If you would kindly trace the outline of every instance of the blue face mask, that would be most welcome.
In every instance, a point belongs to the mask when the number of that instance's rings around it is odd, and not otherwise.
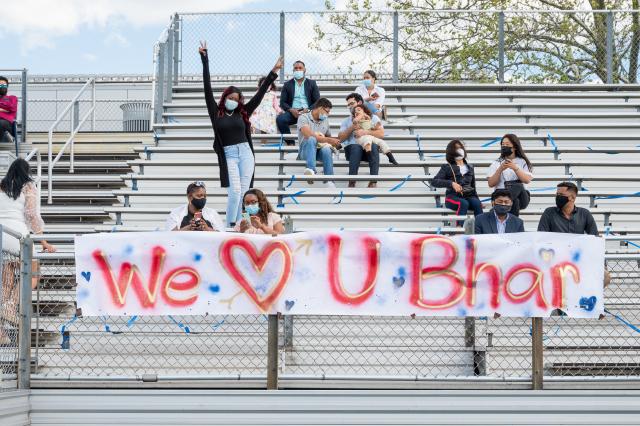
[[[258,214],[260,212],[260,208],[258,204],[248,204],[250,205],[245,205],[245,210],[250,216],[254,216]]]
[[[372,86],[373,82],[369,79],[363,79],[362,82],[363,85],[368,88],[368,87]]]
[[[297,80],[299,80],[303,78],[305,74],[304,71],[300,70],[295,70],[293,73],[294,78]]]
[[[319,120],[321,121],[325,121],[328,117],[328,115],[326,114],[320,114],[319,116]]]
[[[226,99],[225,102],[225,108],[229,111],[234,111],[238,106],[238,102],[230,99]]]

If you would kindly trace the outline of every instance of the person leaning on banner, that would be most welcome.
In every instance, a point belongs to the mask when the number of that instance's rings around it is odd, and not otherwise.
[[[496,189],[491,196],[492,209],[488,212],[478,215],[475,219],[475,234],[497,234],[525,232],[523,220],[515,216],[510,213],[513,203],[512,197],[510,191],[506,189]]]
[[[275,235],[284,233],[285,231],[282,219],[275,211],[262,191],[254,188],[247,191],[243,198],[243,219],[233,228],[237,232],[253,234],[264,234]]]
[[[205,184],[201,181],[197,181],[190,184],[187,188],[187,194],[188,204],[172,210],[166,222],[165,229],[169,231],[224,231],[225,229],[222,219],[214,209],[206,207],[207,197]]]

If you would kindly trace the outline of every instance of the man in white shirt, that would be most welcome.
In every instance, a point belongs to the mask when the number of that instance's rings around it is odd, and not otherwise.
[[[166,222],[165,229],[169,231],[225,231],[224,223],[218,213],[212,208],[205,207],[207,197],[205,184],[201,181],[197,181],[190,184],[187,188],[187,192],[188,204],[176,208],[172,210]]]

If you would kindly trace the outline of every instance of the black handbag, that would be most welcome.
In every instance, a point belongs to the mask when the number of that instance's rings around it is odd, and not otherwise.
[[[475,188],[469,184],[464,184],[466,185],[462,185],[462,192],[461,196],[464,198],[468,198],[474,196],[475,194]],[[451,164],[449,163],[453,176],[454,182],[457,183],[456,177],[455,176],[455,172]]]
[[[520,210],[526,209],[530,202],[531,195],[529,191],[525,189],[524,184],[519,180],[514,180],[510,181],[505,181],[505,189],[509,190],[511,194],[513,199],[518,199],[520,203]]]

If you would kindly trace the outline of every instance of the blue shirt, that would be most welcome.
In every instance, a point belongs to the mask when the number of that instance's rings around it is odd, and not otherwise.
[[[494,210],[494,216],[495,214],[497,228],[498,234],[504,234],[506,231],[506,225],[509,217],[509,213],[507,213],[507,215],[504,221],[502,222]]]
[[[307,98],[306,97],[304,89],[304,85],[306,80],[306,77],[300,84],[294,79],[294,88],[295,88],[293,101],[292,104],[292,109],[304,109],[309,107]]]
[[[352,118],[353,117],[349,116],[343,120],[340,127],[340,132],[347,130],[352,124]],[[343,147],[356,143],[354,132],[352,132],[347,139],[342,142],[341,143]],[[373,115],[371,120],[373,129],[377,124],[382,121],[380,119],[377,115]]]

